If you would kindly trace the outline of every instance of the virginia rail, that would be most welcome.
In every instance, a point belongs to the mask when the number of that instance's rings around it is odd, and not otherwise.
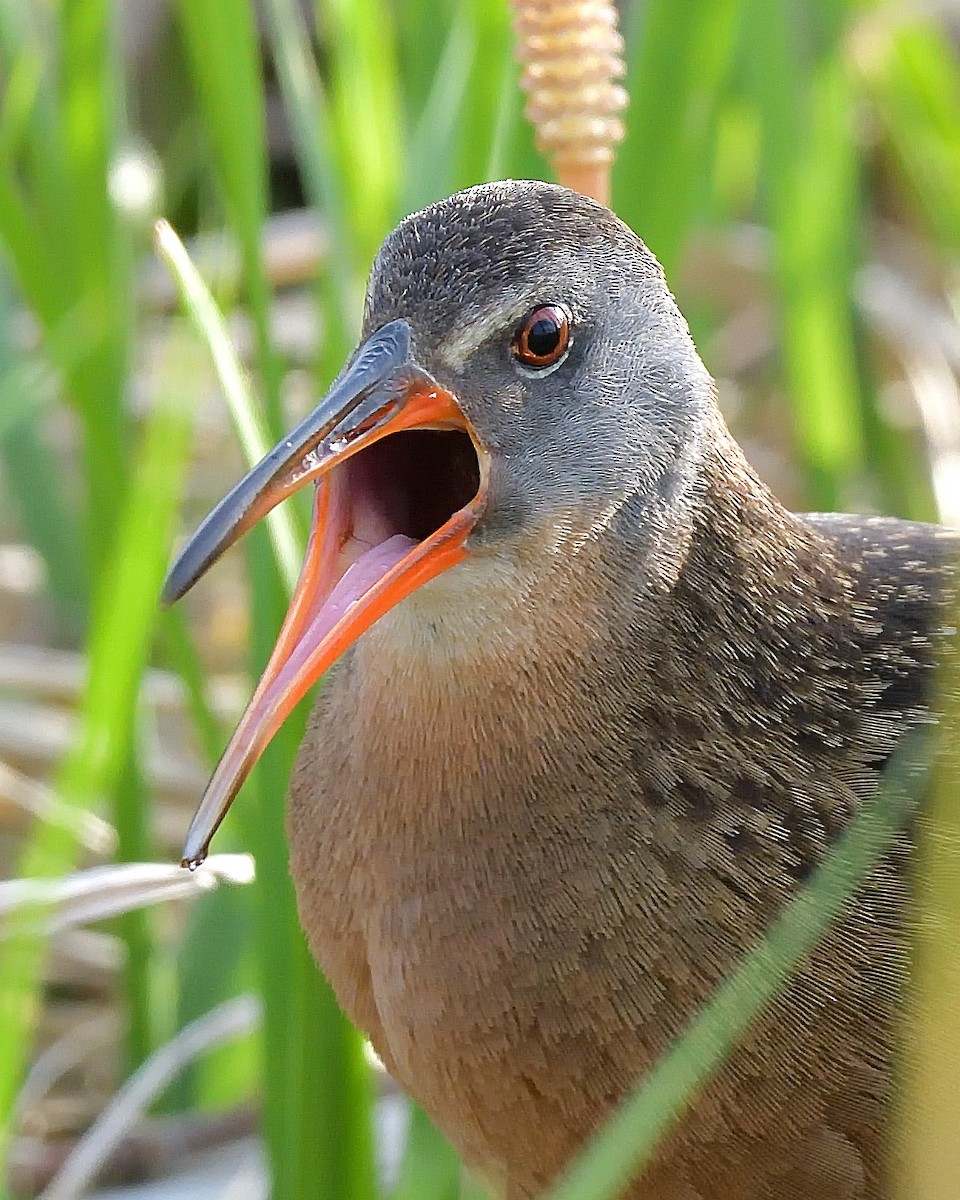
[[[361,342],[321,405],[217,506],[173,567],[165,596],[174,600],[249,526],[294,489],[316,481],[315,521],[303,574],[274,656],[207,790],[187,842],[184,860],[196,862],[257,755],[290,709],[328,667],[292,781],[287,822],[300,915],[314,953],[350,1017],[468,1160],[503,1183],[510,1200],[538,1193],[666,1048],[765,929],[857,811],[905,730],[926,717],[954,537],[941,529],[889,519],[790,514],[755,475],[721,421],[713,385],[653,256],[629,228],[597,203],[549,184],[510,181],[471,188],[408,218],[387,238],[370,273]],[[636,1200],[882,1200],[885,1180],[895,1026],[908,960],[904,925],[913,835],[905,831],[836,926],[684,1118],[630,1194]]]

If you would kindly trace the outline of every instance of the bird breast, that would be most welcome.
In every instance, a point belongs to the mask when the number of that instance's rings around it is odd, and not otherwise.
[[[626,915],[614,894],[637,874],[637,826],[630,814],[631,770],[610,685],[616,674],[607,657],[605,625],[591,620],[592,598],[582,595],[574,611],[561,587],[508,615],[502,608],[529,589],[512,577],[521,567],[507,562],[495,574],[464,571],[468,592],[451,598],[456,571],[427,586],[385,616],[329,674],[313,713],[292,783],[288,817],[292,867],[301,913],[313,950],[350,1017],[367,1032],[392,1071],[434,1114],[472,1112],[472,1118],[448,1133],[476,1162],[491,1136],[502,1142],[505,1128],[529,1128],[530,1104],[555,1111],[539,1113],[571,1151],[576,1123],[563,1117],[565,1082],[555,1095],[539,1095],[532,1084],[504,1089],[501,1070],[507,1060],[516,1079],[542,1080],[544,1063],[562,1042],[571,1067],[578,1053],[602,1058],[608,1053],[583,993],[587,979],[595,999],[617,993],[599,978],[615,966],[613,946]],[[610,999],[604,1019],[612,1032],[622,1021]],[[504,1097],[491,1107],[487,1085]],[[618,1069],[610,1068],[610,1088],[616,1088]],[[598,919],[607,932],[598,944]]]

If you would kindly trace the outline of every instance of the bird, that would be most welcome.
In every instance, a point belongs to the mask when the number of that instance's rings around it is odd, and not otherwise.
[[[801,887],[875,789],[882,770],[908,730],[934,720],[930,687],[949,638],[957,535],[941,527],[872,516],[791,513],[762,482],[725,426],[711,379],[653,253],[607,207],[551,183],[509,180],[469,188],[405,218],[385,240],[370,270],[359,343],[322,402],[210,514],[169,571],[164,599],[174,602],[255,522],[295,489],[314,483],[313,525],[302,574],[273,656],[212,778],[186,840],[184,864],[197,864],[249,769],[291,709],[325,672],[291,780],[287,813],[291,871],[307,941],[346,1013],[469,1163],[511,1200],[539,1195],[668,1048]],[[670,1132],[626,1195],[639,1200],[887,1200],[897,1030],[908,973],[909,875],[917,835],[905,827],[829,933]]]

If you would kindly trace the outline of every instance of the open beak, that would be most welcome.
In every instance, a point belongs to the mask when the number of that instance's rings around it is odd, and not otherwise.
[[[278,642],[255,692],[209,782],[188,833],[183,854],[184,866],[198,866],[237,792],[280,725],[321,674],[375,622],[410,593],[467,557],[466,539],[480,517],[487,490],[487,459],[454,397],[410,357],[410,329],[404,320],[393,320],[370,337],[315,411],[275,448],[215,507],[177,558],[164,584],[163,601],[169,605],[183,595],[222,553],[278,503],[311,480],[316,480],[314,515],[305,561]]]

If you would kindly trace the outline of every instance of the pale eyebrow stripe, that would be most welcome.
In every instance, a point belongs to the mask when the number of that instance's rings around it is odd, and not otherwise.
[[[511,304],[487,310],[469,322],[454,335],[443,340],[437,351],[438,356],[444,365],[454,370],[461,370],[465,365],[467,360],[492,333],[504,327],[509,328],[523,316],[531,306],[529,300],[517,297]]]

